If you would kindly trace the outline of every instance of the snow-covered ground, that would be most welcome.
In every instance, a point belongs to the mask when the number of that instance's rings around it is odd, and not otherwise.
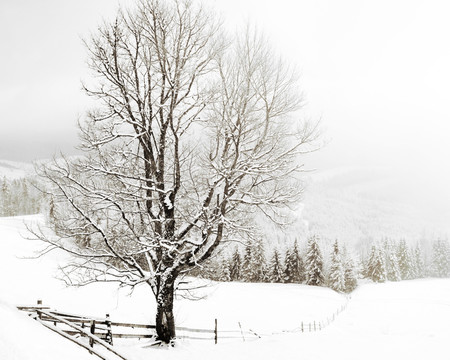
[[[131,359],[230,359],[274,359],[280,357],[287,359],[425,359],[444,359],[448,357],[448,340],[450,336],[450,279],[428,279],[384,284],[364,284],[353,293],[347,307],[332,324],[319,332],[307,333],[298,332],[301,322],[324,320],[348,301],[346,297],[324,288],[279,284],[213,283],[197,292],[196,296],[207,296],[196,301],[177,299],[175,310],[177,325],[213,329],[214,318],[218,318],[219,330],[238,330],[240,323],[244,329],[251,329],[265,336],[260,339],[234,339],[214,345],[212,341],[180,340],[175,348],[148,348],[145,341],[123,341],[116,346]],[[0,319],[0,359],[70,359],[94,359],[89,353],[55,334],[15,310],[14,306],[34,304],[38,298],[48,305],[59,310],[101,317],[110,312],[113,321],[122,321],[153,323],[155,306],[150,290],[144,286],[136,289],[131,295],[124,289],[118,290],[114,284],[95,284],[80,288],[68,288],[53,276],[58,273],[57,264],[65,261],[67,255],[56,251],[37,259],[23,259],[31,255],[43,245],[22,238],[26,233],[24,222],[43,223],[40,216],[0,218]]]

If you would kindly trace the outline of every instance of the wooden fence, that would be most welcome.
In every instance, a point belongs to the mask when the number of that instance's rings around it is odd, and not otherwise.
[[[86,333],[94,336],[111,345],[116,338],[123,339],[149,339],[156,338],[156,326],[148,324],[129,323],[112,321],[108,313],[104,318],[89,317],[53,310],[47,306],[43,306],[39,299],[37,305],[31,306],[17,306],[18,309],[27,312],[37,320],[45,324],[50,324],[66,334],[71,336],[82,337],[87,337]],[[177,338],[185,339],[206,340],[214,341],[217,345],[218,339],[253,339],[261,337],[251,330],[244,331],[239,323],[239,330],[218,330],[218,320],[214,319],[214,329],[201,329],[186,327],[176,327]],[[91,347],[93,347],[94,342],[91,338],[89,341]]]
[[[48,328],[76,343],[104,360],[104,355],[93,349],[94,344],[98,344],[122,359],[127,360],[124,356],[120,354],[112,347],[114,339],[156,339],[155,325],[131,323],[111,321],[109,314],[102,318],[87,317],[53,310],[50,307],[42,305],[42,301],[38,300],[37,305],[31,306],[17,306],[18,309],[26,312],[35,319]],[[218,339],[242,339],[243,341],[256,339],[261,337],[274,335],[276,333],[265,334],[261,334],[251,330],[244,330],[239,322],[239,330],[218,330],[218,323],[216,318],[214,324],[214,329],[198,329],[186,327],[176,327],[177,338],[186,339],[207,340],[214,341],[217,345]],[[342,311],[344,311],[348,303],[348,298],[347,302],[339,308],[329,317],[322,321],[301,322],[298,328],[288,331],[283,331],[283,333],[290,332],[310,332],[319,331],[331,324]],[[85,342],[81,341],[82,337],[89,340]],[[150,346],[159,343],[155,341]]]
[[[348,300],[347,298],[347,302],[340,307],[330,316],[323,320],[319,321],[305,322],[301,321],[301,326],[298,328],[294,330],[298,331],[305,332],[310,332],[319,331],[323,329],[332,323],[341,312],[345,310],[348,304]]]

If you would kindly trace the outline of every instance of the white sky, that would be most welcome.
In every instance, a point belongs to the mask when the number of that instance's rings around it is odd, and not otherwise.
[[[248,19],[259,24],[282,54],[299,68],[307,101],[306,114],[314,119],[321,118],[329,145],[308,160],[307,167],[325,169],[340,166],[382,166],[395,168],[414,177],[420,173],[435,177],[443,184],[450,182],[450,143],[447,139],[450,129],[450,1],[378,0],[211,0],[204,2],[219,10],[228,24],[232,26]],[[84,64],[87,55],[79,37],[86,36],[104,18],[115,13],[118,1],[104,0],[61,1],[57,0],[0,0],[0,158],[15,160],[28,160],[50,156],[60,149],[68,153],[76,141],[76,119],[85,112],[87,100],[80,90],[80,79],[87,76]]]

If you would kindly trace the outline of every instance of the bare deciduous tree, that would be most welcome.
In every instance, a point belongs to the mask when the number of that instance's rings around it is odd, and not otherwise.
[[[135,11],[121,11],[114,22],[103,25],[87,44],[90,68],[94,71],[94,80],[84,88],[88,95],[98,100],[99,106],[80,123],[82,156],[75,159],[60,158],[39,171],[52,183],[55,236],[36,231],[36,235],[54,248],[61,248],[73,254],[75,260],[64,268],[69,280],[80,284],[98,281],[114,281],[133,287],[144,282],[151,287],[157,303],[156,329],[159,339],[168,343],[175,335],[173,303],[176,277],[207,260],[224,240],[254,232],[249,220],[258,210],[275,221],[280,221],[280,211],[298,200],[303,189],[297,175],[301,168],[297,155],[310,151],[317,136],[316,126],[294,117],[301,104],[295,73],[275,57],[262,37],[250,29],[236,37],[225,37],[218,22],[200,7],[188,1],[172,1],[142,0]]]

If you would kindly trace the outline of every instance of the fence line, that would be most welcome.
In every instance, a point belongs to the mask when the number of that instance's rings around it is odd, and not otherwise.
[[[155,329],[155,325],[111,321],[108,313],[104,318],[82,316],[54,310],[47,306],[42,306],[42,301],[38,300],[37,305],[31,306],[17,306],[18,309],[27,312],[46,327],[51,323],[51,329],[59,333],[63,332],[67,338],[75,336],[84,337],[88,337],[91,349],[95,343],[99,344],[99,340],[111,347],[114,338],[127,339],[156,338]],[[298,328],[291,330],[285,330],[281,332],[265,334],[256,332],[251,329],[244,330],[239,322],[239,330],[218,330],[217,318],[214,322],[214,329],[201,329],[186,327],[176,327],[176,331],[183,334],[178,334],[177,338],[201,340],[213,340],[217,345],[218,339],[238,339],[247,340],[260,338],[263,336],[270,336],[290,332],[311,332],[320,331],[331,324],[341,312],[345,310],[351,297],[347,297],[346,303],[340,306],[331,316],[322,321],[311,321],[307,322],[301,321]],[[145,333],[141,332],[130,332],[125,329],[142,329],[151,330]],[[204,338],[196,334],[205,334]],[[59,329],[56,325],[61,324]]]
[[[319,322],[314,321],[306,323],[308,322],[301,321],[301,323],[300,327],[290,331],[285,331],[288,332],[309,332],[320,331],[322,330],[336,320],[337,316],[346,309],[350,299],[350,297],[347,297],[347,301],[342,305],[332,314],[331,318],[327,316],[326,320],[318,321]]]

